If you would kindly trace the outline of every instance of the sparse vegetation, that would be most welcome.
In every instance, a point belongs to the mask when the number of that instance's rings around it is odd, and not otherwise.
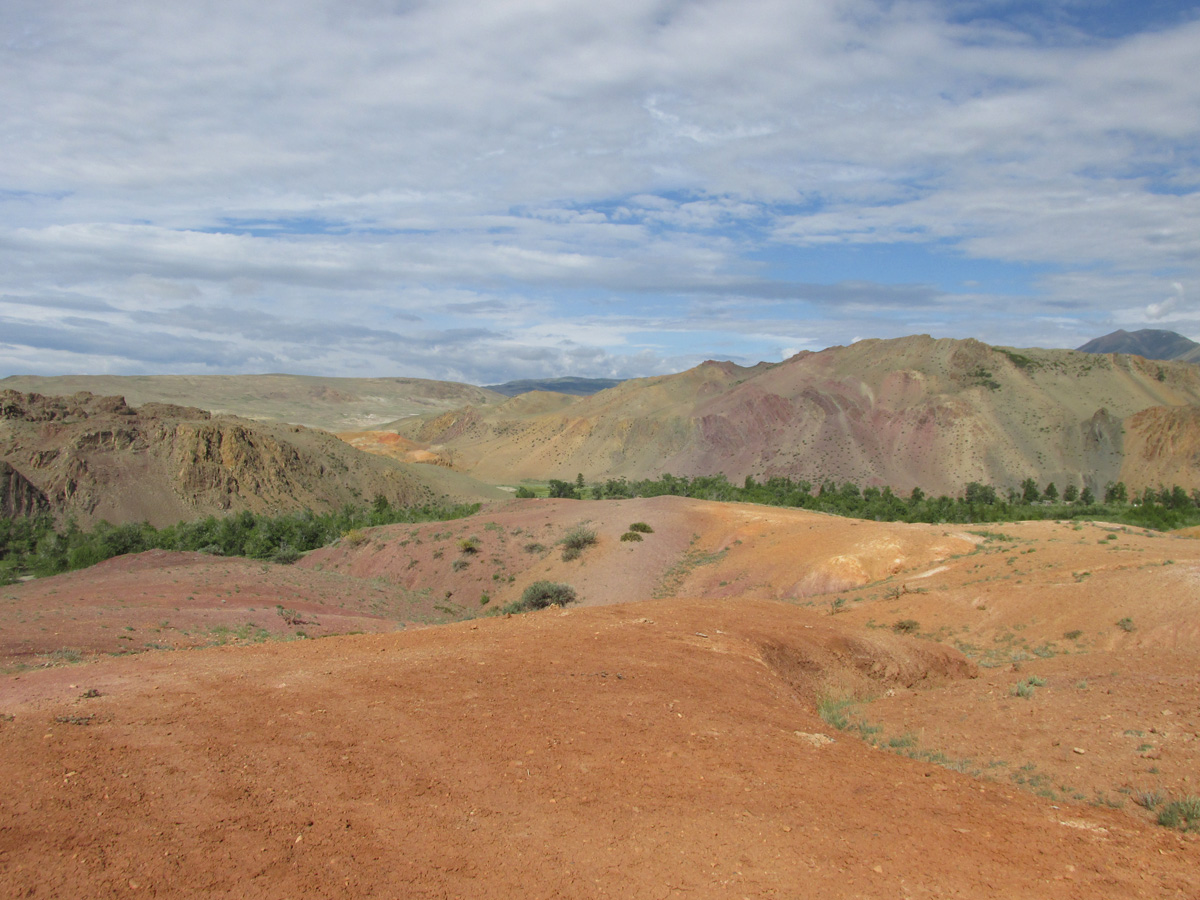
[[[518,613],[546,608],[552,605],[564,606],[577,600],[576,592],[570,585],[542,580],[533,583],[524,590],[520,599],[505,606],[500,612],[507,614]]]
[[[635,522],[628,526],[628,531],[645,534],[653,533],[654,529],[648,524],[644,522]]]
[[[1012,696],[1028,699],[1034,697],[1036,687],[1041,687],[1045,685],[1045,681],[1038,677],[1032,676],[1017,683],[1011,690]]]
[[[917,634],[920,630],[920,624],[918,620],[912,619],[903,619],[894,623],[892,627],[895,632],[906,634]]]
[[[620,541],[625,542],[640,542],[644,540],[642,534],[634,531],[627,531],[620,536]]]
[[[451,520],[471,515],[479,510],[479,504],[429,505],[418,507],[393,507],[381,496],[370,504],[357,508],[348,506],[335,513],[317,514],[310,511],[278,516],[258,515],[245,511],[223,518],[211,517],[158,529],[145,522],[115,526],[103,521],[85,532],[71,519],[58,528],[49,516],[0,520],[0,580],[11,581],[26,573],[40,577],[83,568],[116,556],[153,549],[208,552],[215,555],[247,557],[290,564],[306,552],[341,540],[356,547],[370,539],[363,529],[387,524]]]
[[[1200,831],[1200,797],[1194,796],[1190,796],[1166,803],[1159,812],[1157,823],[1165,827],[1187,831]]]
[[[597,542],[597,536],[595,530],[581,524],[571,528],[559,543],[563,546],[562,559],[567,562],[579,558],[583,550]]]
[[[1128,617],[1124,617],[1116,623],[1117,627],[1128,633],[1130,633],[1136,630],[1136,626],[1132,619]]]

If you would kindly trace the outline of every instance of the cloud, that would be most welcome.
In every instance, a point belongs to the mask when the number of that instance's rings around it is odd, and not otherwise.
[[[1145,311],[1146,318],[1152,321],[1162,320],[1172,313],[1184,303],[1184,285],[1175,281],[1172,285],[1174,294],[1161,302],[1148,304]]]
[[[750,363],[791,349],[924,330],[1009,344],[1076,345],[1128,319],[1193,323],[1182,298],[1200,282],[1200,20],[1155,14],[1140,26],[1111,4],[1054,3],[1025,9],[988,3],[754,0],[616,0],[601,7],[578,0],[494,4],[308,0],[193,5],[14,0],[5,6],[0,59],[0,266],[6,367],[190,370],[259,365],[332,374],[403,374],[500,380],[529,375],[648,373],[726,352]],[[70,313],[94,318],[92,336]]]

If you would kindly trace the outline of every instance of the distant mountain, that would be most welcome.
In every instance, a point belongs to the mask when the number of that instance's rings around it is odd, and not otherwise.
[[[546,391],[581,396],[589,396],[622,383],[621,379],[584,378],[568,376],[550,379],[529,379],[512,381],[497,385],[484,386],[483,390],[489,390],[510,397],[533,391]]]
[[[711,361],[683,373],[628,381],[611,390],[563,404],[543,403],[535,410],[518,398],[503,404],[409,417],[395,426],[401,434],[452,460],[454,467],[484,481],[548,478],[596,480],[723,473],[736,482],[782,475],[816,481],[824,479],[954,494],[973,481],[1014,488],[1026,477],[1101,490],[1110,479],[1137,489],[1168,475],[1186,488],[1200,488],[1200,469],[1182,464],[1200,444],[1200,418],[1141,412],[1149,408],[1200,407],[1200,367],[1174,362],[1152,362],[1135,355],[1102,356],[1072,351],[991,347],[979,342],[920,337],[864,341],[815,353],[804,351],[779,364],[749,368]]]
[[[1200,363],[1200,344],[1172,331],[1155,329],[1146,329],[1130,332],[1122,329],[1092,340],[1076,349],[1090,353],[1119,353],[1136,355],[1155,360],[1171,360]]]
[[[66,376],[11,376],[0,380],[0,389],[60,396],[85,391],[101,396],[120,395],[133,407],[149,403],[166,403],[261,421],[302,425],[334,432],[374,428],[403,417],[457,408],[466,404],[481,406],[501,403],[506,398],[467,384],[401,377],[385,378],[341,378],[277,374],[255,375],[173,375],[139,376],[88,375]]]

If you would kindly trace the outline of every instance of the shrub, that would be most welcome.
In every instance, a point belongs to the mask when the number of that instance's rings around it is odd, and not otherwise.
[[[523,548],[527,553],[543,553],[546,549],[544,545],[538,542],[531,542],[525,544]]]
[[[526,499],[536,498],[535,492],[529,488],[524,486],[521,486],[516,489],[515,498]]]
[[[898,620],[892,627],[897,633],[912,634],[919,632],[920,628],[919,621],[912,619]]]
[[[451,565],[453,571],[457,572],[469,567],[469,561],[460,557],[454,560]]]
[[[1158,824],[1171,828],[1181,828],[1186,831],[1200,831],[1200,797],[1191,796],[1165,804],[1158,816]]]
[[[1128,633],[1136,630],[1136,626],[1131,618],[1126,617],[1121,619],[1116,623],[1119,628]]]
[[[1029,699],[1033,696],[1037,687],[1044,686],[1044,680],[1036,676],[1032,676],[1014,685],[1011,691],[1013,696]]]
[[[461,553],[466,554],[474,554],[479,552],[480,548],[480,538],[476,536],[472,536],[467,538],[463,538],[459,540],[457,546]]]
[[[368,537],[362,529],[353,528],[342,534],[342,540],[351,547],[355,547],[359,546],[367,541]]]
[[[563,546],[562,559],[567,562],[578,558],[586,547],[593,545],[597,542],[597,536],[595,531],[583,525],[577,525],[568,532],[560,542]]]
[[[628,530],[631,532],[638,532],[646,534],[653,533],[653,528],[648,524],[644,522],[635,522],[630,525]]]
[[[514,613],[542,609],[556,604],[561,606],[576,601],[576,593],[570,585],[542,580],[529,585],[524,591],[520,600],[506,606],[503,611],[507,613]]]
[[[278,550],[270,556],[270,560],[275,563],[285,565],[289,565],[299,560],[302,554],[297,550],[291,547],[286,544],[282,544]]]
[[[625,542],[639,542],[643,541],[643,536],[639,533],[631,530],[624,533],[620,536],[620,541]]]

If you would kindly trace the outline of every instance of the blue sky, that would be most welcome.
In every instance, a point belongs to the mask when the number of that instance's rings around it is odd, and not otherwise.
[[[627,377],[678,371],[709,357],[752,363],[864,338],[923,333],[1019,346],[1072,347],[1117,328],[1165,328],[1200,337],[1200,2],[883,2],[879,0],[501,0],[296,0],[244,3],[0,1],[0,374],[288,372],[353,376],[406,375],[483,383],[562,374]]]

